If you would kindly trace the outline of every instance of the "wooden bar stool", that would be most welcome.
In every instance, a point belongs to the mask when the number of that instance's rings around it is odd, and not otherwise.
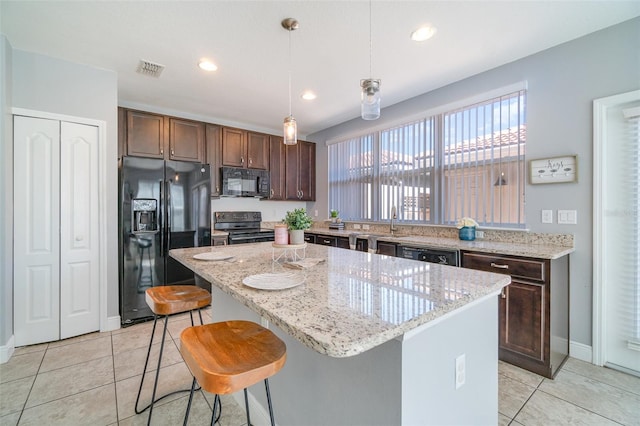
[[[236,320],[209,324],[187,328],[181,333],[181,353],[186,364],[194,377],[184,422],[186,426],[194,392],[197,383],[205,390],[216,395],[214,399],[212,418],[212,426],[216,420],[216,409],[219,395],[228,394],[244,389],[247,424],[251,426],[247,393],[247,387],[264,380],[269,410],[271,425],[275,426],[274,418],[268,382],[268,378],[275,374],[283,367],[286,360],[286,344],[269,330],[253,322]]]
[[[154,322],[146,358],[139,389],[136,400],[135,409],[136,414],[140,414],[149,408],[149,415],[147,424],[150,424],[154,403],[163,398],[178,392],[188,391],[188,389],[181,390],[164,395],[156,400],[156,393],[167,329],[168,320],[170,315],[187,312],[190,312],[191,325],[194,326],[193,311],[198,310],[200,323],[204,325],[200,309],[207,306],[211,303],[211,294],[206,290],[193,285],[177,285],[173,286],[160,286],[148,288],[145,293],[145,298],[146,302],[154,314]],[[164,317],[164,325],[151,402],[145,407],[141,409],[138,408],[139,401],[145,377],[158,319],[160,316]]]

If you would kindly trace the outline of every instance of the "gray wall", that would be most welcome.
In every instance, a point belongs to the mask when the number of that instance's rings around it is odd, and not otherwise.
[[[532,159],[577,153],[579,177],[578,183],[544,185],[526,185],[526,227],[535,232],[575,234],[576,251],[570,257],[571,286],[570,291],[570,341],[592,346],[592,334],[592,101],[598,98],[640,89],[640,17],[539,53],[383,109],[379,120],[372,123],[356,119],[311,135],[308,139],[318,143],[317,186],[318,201],[309,204],[309,208],[328,212],[327,191],[327,149],[323,142],[386,123],[396,122],[403,117],[451,103],[521,81],[528,81],[527,126],[527,158]],[[541,209],[574,209],[578,211],[578,225],[541,224]]]
[[[0,193],[0,302],[0,346],[5,346],[13,333],[13,293],[12,280],[13,246],[12,242],[13,228],[13,169],[12,118],[11,114],[12,94],[11,86],[12,74],[12,48],[4,35],[0,34],[0,172],[0,181],[2,185]]]
[[[101,190],[106,191],[106,205],[100,208],[106,209],[107,225],[107,285],[108,289],[107,308],[107,316],[112,317],[119,315],[118,298],[117,211],[117,76],[115,72],[69,62],[34,53],[13,49],[13,107],[98,120],[106,121],[106,170],[107,186]],[[3,286],[11,286],[11,281],[3,281]],[[12,139],[4,140],[4,145],[11,144]]]

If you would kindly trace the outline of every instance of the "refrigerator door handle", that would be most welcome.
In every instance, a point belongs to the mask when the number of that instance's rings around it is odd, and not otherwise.
[[[160,243],[160,256],[164,256],[164,227],[163,218],[164,220],[164,206],[162,201],[164,200],[164,193],[163,195],[164,190],[163,185],[164,187],[164,182],[160,181],[159,184],[159,188],[160,212],[158,222],[159,222],[160,238],[159,237]]]
[[[170,188],[170,182],[166,180],[165,185],[166,206],[167,212],[167,218],[166,233],[167,237],[166,246],[166,250],[165,255],[168,256],[169,251],[171,247],[171,224],[172,208],[172,204]]]

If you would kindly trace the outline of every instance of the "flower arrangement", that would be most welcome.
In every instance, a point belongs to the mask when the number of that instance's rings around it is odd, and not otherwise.
[[[302,230],[309,229],[312,224],[312,219],[307,213],[305,208],[299,208],[292,211],[287,211],[286,215],[283,221],[287,226],[289,230]]]
[[[337,218],[339,214],[338,210],[332,209],[330,211],[330,217],[333,218]]]
[[[461,229],[465,227],[478,227],[479,225],[474,219],[467,217],[463,217],[457,221],[456,228]]]

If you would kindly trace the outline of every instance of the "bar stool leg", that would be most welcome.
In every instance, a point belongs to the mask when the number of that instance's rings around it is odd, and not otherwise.
[[[153,390],[152,397],[149,409],[149,415],[147,425],[150,425],[157,387],[162,358],[166,335],[168,322],[168,315],[165,315],[165,320],[162,339],[161,344],[158,361],[156,373]]]
[[[196,383],[196,378],[194,377],[193,379],[188,402],[187,408],[184,419],[183,426],[187,426],[188,420],[189,415],[193,397],[195,391]],[[214,403],[214,410],[215,408],[215,401]]]
[[[135,409],[135,414],[140,414],[146,410],[150,405],[142,409],[138,408],[139,401],[145,377],[151,350],[155,333],[157,322],[158,317],[154,313],[154,322],[150,340],[147,354],[141,380],[139,389],[136,400]]]
[[[273,426],[275,426],[274,414],[273,411],[271,399],[269,386],[268,379],[264,380],[267,397],[269,411],[271,424]]]
[[[245,405],[247,420],[247,425],[249,426],[251,425],[250,418],[250,413],[249,409],[248,398],[247,390],[245,387],[244,392]]]

